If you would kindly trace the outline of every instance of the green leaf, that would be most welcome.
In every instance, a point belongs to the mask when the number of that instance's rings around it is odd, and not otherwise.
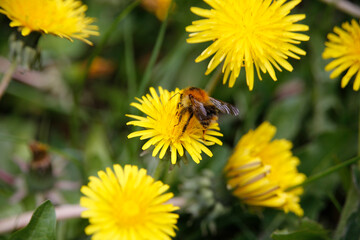
[[[36,209],[28,225],[24,228],[18,231],[11,235],[9,240],[25,240],[23,239],[32,240],[45,240],[43,239],[50,240],[55,239],[56,221],[55,210],[53,206],[49,200],[47,200],[41,205]]]
[[[298,229],[294,231],[282,230],[280,231],[278,230],[273,233],[271,237],[275,240],[324,240],[329,239],[327,235],[327,231],[323,229],[321,225],[316,222],[312,221],[308,219],[303,219],[300,224],[299,228]]]
[[[360,230],[359,226],[360,222],[360,205],[358,204],[357,210],[353,212],[347,220],[346,225],[346,226],[344,229],[344,234],[341,240],[358,240],[360,237]]]
[[[339,239],[344,240],[355,240],[359,239],[360,235],[359,222],[360,224],[360,207],[359,192],[357,188],[358,175],[358,171],[353,169],[353,183],[350,188],[347,195],[345,204],[341,213],[341,217],[334,235],[334,239],[339,240]]]
[[[353,182],[358,194],[360,194],[360,169],[356,166],[358,165],[353,165],[351,171],[352,169],[352,178]]]

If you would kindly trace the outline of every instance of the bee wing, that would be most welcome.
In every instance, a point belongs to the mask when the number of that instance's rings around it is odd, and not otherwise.
[[[203,104],[203,103],[200,102],[193,98],[192,100],[193,108],[194,108],[193,111],[196,116],[200,121],[206,119],[207,117],[207,112]]]
[[[211,97],[210,96],[210,100],[215,106],[219,111],[225,114],[229,114],[237,116],[239,113],[239,112],[238,108],[237,108],[231,104],[224,102],[220,100],[215,99]]]

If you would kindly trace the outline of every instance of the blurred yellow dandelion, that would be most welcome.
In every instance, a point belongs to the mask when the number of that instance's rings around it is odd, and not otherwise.
[[[33,31],[35,31],[47,34],[52,34],[60,37],[70,39],[75,38],[85,42],[91,45],[91,42],[87,38],[91,35],[99,35],[97,26],[90,24],[94,22],[94,19],[85,16],[85,11],[87,10],[87,6],[82,4],[81,1],[75,0],[0,0],[0,13],[4,14],[11,20],[10,25],[12,27],[18,27],[23,36],[27,36]]]
[[[233,194],[247,204],[255,206],[271,207],[281,209],[286,212],[290,211],[300,216],[303,216],[303,211],[299,203],[300,201],[299,195],[304,191],[301,187],[288,191],[286,189],[301,183],[305,180],[306,176],[298,172],[296,167],[299,163],[299,159],[293,156],[291,150],[292,145],[290,141],[283,139],[271,141],[275,134],[276,128],[266,121],[255,130],[251,130],[241,138],[227,164],[224,170],[228,179],[228,185],[233,190]]]
[[[358,91],[360,87],[360,28],[359,24],[356,20],[352,20],[351,23],[347,22],[342,24],[342,28],[334,27],[334,33],[329,33],[327,37],[328,37],[328,41],[325,43],[326,47],[322,55],[324,59],[328,59],[333,58],[333,59],[325,68],[326,71],[335,70],[330,74],[330,78],[334,78],[338,77],[341,73],[348,69],[347,73],[343,77],[341,81],[341,87],[344,88],[349,82],[352,77],[356,74],[355,80],[353,86],[354,91]]]
[[[90,176],[88,185],[81,188],[81,192],[85,195],[80,200],[80,205],[87,209],[82,212],[82,217],[89,219],[90,225],[85,228],[86,234],[91,235],[93,240],[103,240],[107,239],[111,240],[132,239],[150,239],[159,240],[170,239],[175,236],[175,232],[178,214],[171,213],[179,208],[166,202],[173,197],[173,193],[164,193],[169,189],[168,185],[164,184],[160,181],[156,181],[150,176],[148,176],[145,169],[140,169],[136,166],[126,165],[123,169],[120,165],[114,164],[113,169],[107,168],[105,173],[104,171],[98,171],[98,177]]]
[[[299,55],[306,55],[305,51],[293,45],[301,42],[309,40],[308,36],[296,32],[307,31],[309,26],[295,23],[305,18],[305,14],[300,14],[288,15],[293,8],[301,2],[301,0],[294,0],[290,1],[282,0],[275,1],[267,0],[203,0],[213,8],[209,10],[196,7],[192,7],[191,11],[204,19],[194,21],[191,26],[186,27],[186,31],[191,33],[187,41],[190,43],[198,43],[212,41],[211,45],[203,51],[195,61],[200,62],[214,55],[209,63],[205,74],[209,74],[223,61],[222,71],[224,74],[223,81],[224,85],[229,79],[229,87],[233,87],[243,66],[246,72],[246,82],[250,90],[253,90],[254,80],[254,65],[260,81],[262,79],[260,70],[264,73],[268,73],[275,82],[277,79],[274,68],[281,72],[281,67],[289,71],[293,70],[292,65],[287,61],[288,57],[300,59]]]
[[[179,88],[171,92],[159,87],[159,96],[154,88],[150,88],[150,93],[140,99],[136,98],[139,103],[131,103],[131,105],[147,115],[146,117],[134,115],[126,115],[136,120],[128,122],[127,125],[132,125],[145,128],[145,130],[136,131],[128,135],[128,138],[138,137],[142,140],[149,139],[143,146],[142,149],[145,150],[152,146],[156,146],[151,154],[155,157],[158,153],[161,160],[169,149],[171,153],[171,161],[174,165],[177,161],[177,155],[184,156],[184,148],[196,163],[199,163],[202,158],[201,153],[203,152],[210,157],[213,155],[207,146],[217,144],[222,145],[222,142],[216,137],[223,136],[219,131],[218,123],[212,122],[205,132],[200,122],[194,117],[191,119],[184,133],[183,128],[187,121],[189,115],[184,116],[179,124],[178,107],[180,93]]]
[[[155,14],[158,19],[162,21],[164,20],[168,13],[170,7],[172,3],[172,0],[141,0],[141,3],[144,8],[148,11]]]

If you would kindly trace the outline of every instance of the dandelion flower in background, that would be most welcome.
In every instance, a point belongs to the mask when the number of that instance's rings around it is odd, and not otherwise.
[[[82,4],[81,1],[75,0],[0,0],[0,13],[4,14],[11,20],[10,25],[12,27],[18,27],[22,35],[26,36],[35,31],[42,33],[54,35],[71,40],[74,38],[78,39],[88,44],[93,45],[87,38],[91,35],[99,35],[97,26],[90,24],[94,22],[94,19],[85,16],[85,11],[87,10],[87,6]]]
[[[270,141],[275,136],[276,128],[266,121],[255,130],[251,130],[241,138],[237,145],[224,170],[228,179],[228,184],[233,191],[233,194],[247,204],[255,206],[270,207],[281,209],[286,212],[290,211],[300,216],[304,213],[299,203],[300,199],[299,196],[304,191],[301,187],[288,191],[286,189],[301,183],[305,180],[306,176],[298,172],[296,167],[299,163],[299,159],[293,156],[291,151],[292,143],[284,139]]]
[[[85,228],[86,234],[93,235],[92,239],[97,240],[112,239],[110,240],[131,239],[152,239],[156,240],[170,239],[175,236],[175,232],[178,214],[171,213],[179,208],[166,202],[173,197],[173,193],[165,193],[170,187],[164,184],[160,181],[156,181],[150,176],[148,176],[145,169],[140,169],[136,166],[126,165],[123,169],[120,165],[115,164],[112,171],[109,167],[105,171],[98,171],[98,177],[91,176],[88,185],[81,188],[81,192],[85,195],[80,200],[80,205],[87,209],[82,212],[82,217],[89,218],[90,225]]]
[[[190,43],[212,42],[210,46],[204,50],[201,54],[195,61],[200,62],[214,55],[207,67],[206,75],[210,73],[223,61],[222,71],[224,74],[223,81],[224,85],[229,79],[229,87],[233,87],[240,73],[240,71],[244,66],[246,73],[246,82],[250,90],[253,90],[254,80],[254,66],[260,80],[262,80],[260,70],[264,73],[269,73],[270,77],[275,81],[277,80],[274,67],[279,71],[283,68],[291,72],[293,68],[287,59],[290,58],[300,59],[299,55],[305,55],[307,52],[294,45],[304,41],[310,40],[308,36],[297,32],[308,31],[308,26],[295,23],[305,18],[305,14],[299,14],[289,15],[290,11],[302,1],[300,0],[294,0],[290,1],[282,0],[275,1],[267,0],[203,0],[213,8],[209,10],[196,7],[192,7],[191,11],[204,19],[194,21],[191,26],[186,27],[186,31],[191,33],[187,41]]]
[[[156,15],[156,16],[159,20],[163,21],[168,13],[170,7],[172,3],[172,0],[142,0],[141,3],[144,8],[148,11]]]
[[[116,69],[116,65],[113,61],[97,56],[92,61],[89,69],[88,78],[92,79],[101,78],[105,78],[110,76],[114,73]],[[84,63],[83,67],[85,68],[87,63],[87,59]]]
[[[328,37],[328,41],[325,43],[326,47],[322,55],[324,59],[328,59],[333,58],[333,59],[325,68],[326,71],[335,70],[331,73],[330,78],[334,78],[338,77],[341,73],[348,69],[346,74],[343,77],[341,81],[341,87],[344,88],[349,82],[352,77],[356,74],[355,80],[353,85],[353,89],[358,92],[360,85],[360,28],[359,24],[356,20],[352,20],[351,23],[347,22],[342,24],[342,28],[334,27],[334,33],[329,33],[327,37]]]
[[[126,115],[136,120],[128,122],[127,125],[135,125],[146,129],[144,130],[136,131],[128,135],[128,138],[138,137],[142,140],[148,139],[141,149],[146,150],[151,146],[155,146],[151,156],[155,156],[159,154],[159,158],[162,159],[169,148],[171,154],[171,161],[174,165],[177,161],[177,155],[183,156],[186,150],[193,160],[198,164],[202,158],[201,153],[203,152],[212,158],[212,153],[207,146],[217,144],[222,145],[222,143],[217,137],[222,136],[217,123],[211,123],[205,132],[200,122],[194,117],[191,119],[184,133],[183,128],[187,121],[189,114],[184,116],[179,124],[178,111],[178,107],[180,92],[178,89],[171,92],[163,88],[159,87],[159,96],[154,88],[150,88],[150,93],[140,99],[136,98],[139,103],[131,103],[131,105],[147,115],[146,117],[134,115]]]

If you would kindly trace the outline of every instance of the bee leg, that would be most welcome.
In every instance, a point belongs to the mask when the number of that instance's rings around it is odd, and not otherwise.
[[[181,105],[182,106],[181,102],[180,101],[177,105],[177,106],[176,110],[177,108],[176,115],[180,114],[179,113],[179,109]]]
[[[203,121],[202,124],[204,128],[203,129],[203,133],[202,137],[205,142],[205,134],[209,125],[210,125],[210,122],[206,121]]]
[[[179,125],[182,119],[182,118],[186,111],[188,111],[188,109],[186,108],[184,108],[180,111],[178,123],[175,125],[173,126],[175,126]]]
[[[177,105],[177,113],[178,111],[181,105],[182,106],[183,106],[182,101],[183,94],[180,95],[180,100]]]
[[[180,107],[181,105],[182,107],[182,103],[180,101],[177,105],[177,111]]]
[[[191,110],[191,112],[190,115],[186,123],[183,128],[182,133],[182,135],[185,131],[190,121],[194,114]]]

